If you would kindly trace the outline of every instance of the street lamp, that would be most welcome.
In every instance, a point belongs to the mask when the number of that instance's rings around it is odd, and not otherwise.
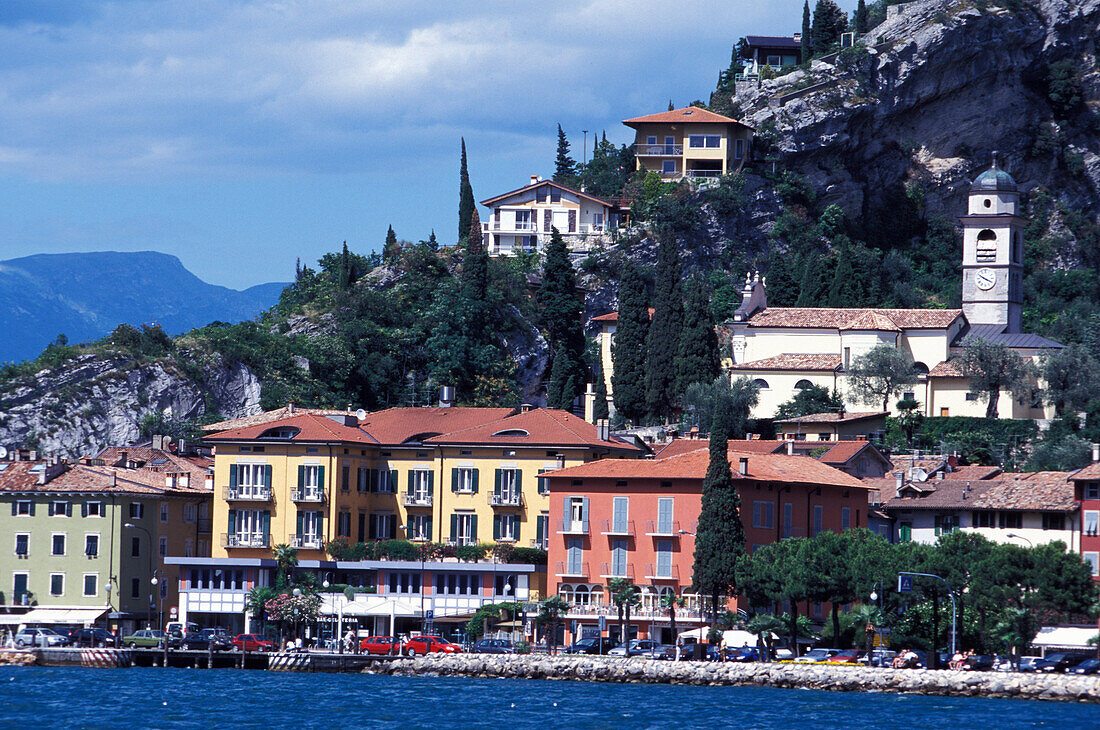
[[[153,546],[151,533],[146,528],[127,521],[123,526],[125,528],[130,528],[139,530],[145,533],[149,541],[148,551],[149,571],[150,575],[154,575],[153,562]],[[148,617],[148,622],[152,629],[152,610],[154,601],[154,597],[151,589],[149,600]],[[154,580],[151,585],[157,585]]]
[[[104,627],[105,631],[104,640],[104,646],[106,646],[109,633],[109,623],[111,610],[112,606],[111,602],[112,580],[111,576],[108,576],[104,589],[107,599],[107,609],[105,613]]]
[[[1006,537],[1011,538],[1019,539],[1024,541],[1028,543],[1029,548],[1033,548],[1034,546],[1031,540],[1021,535],[1014,533],[1006,533]]]
[[[294,610],[295,626],[294,630],[295,646],[297,646],[297,642],[299,629],[298,623],[299,619],[299,607],[297,599],[298,599],[302,596],[302,592],[300,588],[296,587],[292,590],[292,594],[295,600]]]
[[[161,596],[158,587],[159,580],[158,575],[159,571],[154,570],[153,575],[150,582],[153,587],[152,591],[156,592],[157,598],[158,627],[163,625],[163,609]],[[151,596],[150,606],[152,606],[152,598]]]

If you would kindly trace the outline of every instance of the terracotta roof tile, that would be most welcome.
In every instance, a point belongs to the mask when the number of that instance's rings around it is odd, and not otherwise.
[[[986,480],[997,477],[1002,474],[1002,468],[995,466],[959,466],[948,472],[950,479],[961,480]]]
[[[975,507],[977,500],[996,482],[984,481],[958,481],[945,479],[904,485],[908,488],[916,488],[922,492],[922,496],[916,497],[894,496],[883,501],[886,510],[922,510],[952,508]],[[884,480],[864,480],[878,482]]]
[[[515,414],[484,424],[479,424],[465,429],[453,431],[426,439],[425,443],[440,444],[534,446],[581,446],[640,452],[639,448],[616,437],[609,441],[603,441],[598,438],[596,426],[564,410],[552,409],[533,409],[526,412]]]
[[[182,496],[194,496],[196,492],[207,495],[211,493],[206,490],[169,489],[164,486],[163,475],[159,476],[159,483],[151,483],[156,475],[147,471],[75,464],[42,485],[37,484],[40,472],[35,469],[47,466],[43,461],[25,462],[0,462],[8,464],[0,473],[0,492],[39,493],[86,493]]]
[[[513,408],[436,407],[403,407],[387,409],[369,414],[359,425],[382,445],[399,445],[407,442],[455,432],[495,422],[515,412]]]
[[[953,358],[939,363],[930,370],[928,374],[929,377],[938,377],[961,378],[966,377],[959,369],[959,361]]]
[[[862,310],[838,328],[842,330],[862,330],[896,332],[900,332],[900,328],[889,316],[877,310]]]
[[[829,412],[812,414],[786,419],[778,420],[774,423],[845,423],[849,422],[875,418],[884,418],[889,414],[886,412],[879,412],[858,412],[854,413],[848,412],[841,413],[835,412]]]
[[[825,454],[820,457],[821,461],[828,464],[845,464],[864,451],[873,451],[875,455],[883,461],[887,461],[880,451],[870,441],[836,441],[833,445]]]
[[[361,429],[340,424],[326,416],[311,414],[300,414],[278,420],[220,432],[206,436],[207,441],[237,441],[259,439],[265,432],[277,427],[298,429],[298,433],[290,440],[300,442],[311,441],[342,441],[356,443],[377,443],[368,433]]]
[[[838,369],[841,365],[841,356],[837,354],[785,354],[748,362],[733,365],[730,369],[735,371],[746,370],[764,371],[779,370],[807,370],[830,371]]]
[[[990,486],[974,503],[973,508],[1005,510],[1017,510],[1059,512],[1072,512],[1078,507],[1074,499],[1074,488],[1067,472],[1037,472],[1020,479],[1011,479],[1003,481],[989,481]]]
[[[779,327],[833,329],[849,329],[853,323],[878,324],[887,327],[887,331],[912,328],[946,328],[963,315],[960,309],[872,309],[868,308],[854,309],[830,308],[775,308],[769,307],[753,315],[748,322],[752,327]]]
[[[591,321],[600,322],[617,322],[618,318],[618,311],[614,311],[609,313],[593,317]],[[647,310],[651,319],[655,310],[655,309],[651,307]]]
[[[1100,480],[1100,462],[1094,462],[1078,471],[1071,476],[1071,480]]]
[[[624,125],[631,126],[636,124],[653,123],[716,123],[737,124],[743,126],[749,126],[735,119],[718,114],[702,108],[689,106],[682,108],[628,119],[623,121]]]
[[[250,426],[278,421],[291,416],[312,414],[321,415],[342,415],[348,412],[344,410],[315,409],[295,407],[292,413],[289,406],[238,418],[214,423],[203,426],[202,430],[209,433],[241,429]]]

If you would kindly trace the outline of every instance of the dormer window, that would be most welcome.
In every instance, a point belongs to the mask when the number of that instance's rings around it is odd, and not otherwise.
[[[293,439],[300,433],[300,429],[293,427],[287,427],[283,426],[269,429],[260,434],[259,438],[264,439]]]
[[[524,438],[529,436],[529,434],[526,430],[520,429],[506,429],[492,434],[493,437],[520,437]]]

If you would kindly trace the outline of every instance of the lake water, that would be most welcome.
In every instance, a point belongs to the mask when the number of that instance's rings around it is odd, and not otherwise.
[[[969,728],[992,721],[998,730],[1043,727],[1064,728],[1100,728],[1100,706],[1079,704],[750,688],[604,684],[558,681],[449,678],[419,678],[340,674],[297,674],[239,670],[27,668],[0,667],[0,728],[231,728],[238,730],[250,728],[504,728],[514,730],[721,728]]]

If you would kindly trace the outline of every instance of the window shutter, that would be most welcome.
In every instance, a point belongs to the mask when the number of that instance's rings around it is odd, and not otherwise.
[[[303,531],[304,513],[298,511],[296,521],[296,535],[301,536],[304,534]]]
[[[50,516],[54,516],[55,512],[54,504],[51,500],[49,503],[48,501],[48,515]]]
[[[518,542],[520,538],[520,528],[521,522],[518,516],[514,516],[512,519],[512,536],[514,541]]]
[[[459,480],[459,468],[452,468],[451,490],[454,494],[458,492]]]
[[[65,507],[65,513],[67,517],[71,517],[72,515],[72,506],[71,502],[66,502]]]
[[[474,494],[478,493],[479,481],[479,469],[472,469],[472,478],[473,490],[472,490]]]
[[[628,497],[616,496],[613,500],[613,518],[612,525],[615,532],[621,533],[626,531],[628,519]]]
[[[470,520],[471,529],[470,531],[471,541],[473,544],[477,544],[478,540],[477,526],[478,518],[476,514],[471,516],[471,522]]]
[[[31,517],[35,515],[35,508],[36,506],[34,501],[32,500],[29,507],[30,509],[29,513]]]
[[[496,469],[495,472],[494,494],[498,499],[501,493],[502,473],[502,469]]]
[[[414,494],[415,490],[415,471],[409,470],[407,478],[407,493],[410,495]]]
[[[545,530],[546,526],[543,517],[541,515],[536,518],[536,541],[541,545],[545,535]]]
[[[766,525],[769,529],[774,526],[774,509],[775,505],[773,503],[769,502],[766,507]]]
[[[237,465],[234,464],[230,466],[229,479],[229,485],[231,489],[236,488],[238,481],[238,472]]]
[[[551,209],[545,209],[543,213],[543,231],[547,233],[551,233],[552,221],[553,214]]]
[[[376,515],[371,515],[369,521],[368,538],[372,540],[378,539],[377,528],[377,519]]]
[[[518,498],[522,495],[522,472],[520,469],[516,469],[514,473],[515,473],[515,493]]]
[[[432,496],[434,491],[434,471],[429,471],[428,474],[427,495]]]
[[[270,489],[272,485],[272,475],[273,467],[270,465],[264,465],[264,486]]]
[[[396,520],[395,516],[391,515],[388,523],[389,527],[389,531],[388,538],[392,540],[396,539],[397,535],[397,527]]]
[[[232,535],[236,533],[236,511],[231,509],[228,513],[228,533]]]
[[[493,522],[493,538],[495,541],[500,539],[501,533],[501,515],[494,515]]]
[[[11,504],[11,512],[12,516],[16,516],[17,514],[17,502],[13,500]]]
[[[324,542],[326,537],[325,528],[325,514],[322,510],[317,512],[318,520],[318,537]]]
[[[318,467],[318,488],[323,492],[327,490],[327,485],[325,479],[325,468],[323,465]]]
[[[589,529],[589,498],[585,497],[582,500],[582,527],[584,532],[587,533]]]
[[[458,534],[458,515],[453,513],[450,517],[450,540],[453,542],[457,542]]]
[[[567,529],[571,529],[572,524],[571,501],[570,497],[564,495],[563,500],[562,522],[563,530]]]
[[[263,511],[263,518],[262,522],[263,528],[263,543],[265,546],[269,543],[270,535],[270,518],[271,514],[269,509],[268,510]]]
[[[665,534],[671,533],[673,528],[673,499],[669,498],[660,498],[658,501],[658,532]]]
[[[298,486],[299,490],[303,489],[305,485],[305,465],[298,465]]]
[[[397,470],[389,470],[389,482],[385,491],[393,493],[397,493],[398,478],[398,474]]]
[[[87,503],[82,503],[81,508],[81,516],[83,517],[87,517],[88,513],[88,508]]]
[[[432,517],[427,517],[424,521],[424,531],[425,539],[429,541],[429,542],[433,540],[432,521]]]
[[[577,228],[577,210],[569,210],[568,215],[568,229],[570,233],[576,232]]]

